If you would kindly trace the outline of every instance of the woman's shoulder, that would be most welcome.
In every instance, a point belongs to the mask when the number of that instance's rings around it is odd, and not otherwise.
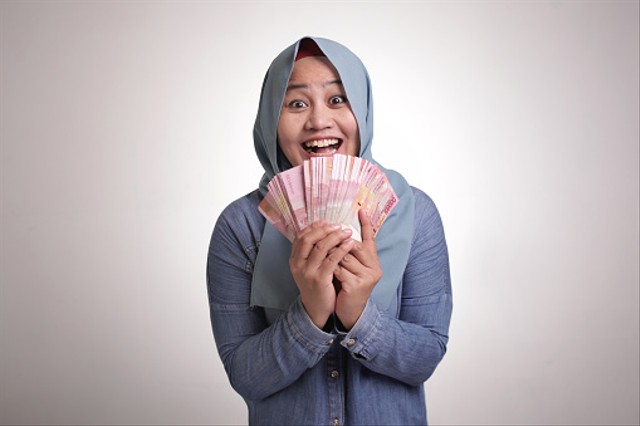
[[[436,206],[434,202],[430,196],[420,189],[413,186],[411,186],[412,191],[414,196],[415,206],[416,212],[427,211],[428,213],[432,213],[437,210]]]
[[[442,228],[442,220],[438,209],[432,198],[423,191],[415,187],[411,186],[414,195],[415,211],[414,222],[416,226],[416,231],[420,231],[426,228],[434,229],[438,229]]]
[[[265,220],[258,210],[258,206],[263,197],[257,189],[232,202],[224,209],[218,218],[216,225],[216,230],[223,233],[234,235],[235,239],[240,240],[244,245],[249,241],[259,241],[264,228]]]
[[[255,260],[255,255],[264,227],[264,220],[257,207],[262,197],[258,191],[254,191],[230,203],[222,212],[217,220],[212,234],[208,253],[210,266],[214,261],[222,261],[243,270]]]
[[[222,212],[220,217],[234,217],[239,215],[244,216],[249,215],[253,215],[258,212],[257,208],[263,197],[257,189],[237,199],[229,204]]]

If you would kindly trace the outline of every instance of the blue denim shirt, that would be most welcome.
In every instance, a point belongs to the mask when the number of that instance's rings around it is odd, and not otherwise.
[[[262,196],[256,191],[230,204],[219,217],[212,236],[207,265],[207,280],[211,318],[216,345],[232,387],[244,398],[248,407],[250,424],[297,425],[395,425],[428,424],[423,383],[430,377],[445,353],[452,307],[448,254],[440,217],[434,203],[425,193],[413,188],[415,199],[415,229],[409,261],[394,301],[388,309],[382,310],[370,299],[356,324],[347,332],[335,328],[322,330],[312,323],[298,298],[287,311],[267,312],[262,308],[249,306],[251,275],[265,222],[257,208]]]

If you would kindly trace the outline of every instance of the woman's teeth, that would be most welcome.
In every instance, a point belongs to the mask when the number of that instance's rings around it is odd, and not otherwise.
[[[320,140],[315,140],[304,143],[304,149],[311,153],[331,154],[337,151],[339,147],[340,139],[318,139]]]

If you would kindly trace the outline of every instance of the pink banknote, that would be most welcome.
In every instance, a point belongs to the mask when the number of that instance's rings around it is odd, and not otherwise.
[[[268,192],[259,206],[259,211],[287,238],[292,241],[297,233],[310,224],[322,220],[334,224],[339,224],[352,230],[354,239],[361,240],[361,228],[357,212],[363,209],[371,219],[375,235],[398,202],[397,197],[385,174],[375,165],[358,157],[337,154],[331,157],[314,157],[306,161],[300,166],[294,167],[275,176],[267,186]]]

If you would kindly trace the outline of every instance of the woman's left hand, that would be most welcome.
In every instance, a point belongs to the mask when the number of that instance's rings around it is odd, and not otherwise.
[[[351,329],[361,315],[374,288],[383,275],[378,258],[373,229],[370,219],[364,211],[360,210],[358,214],[361,226],[362,242],[356,242],[354,246],[338,265],[334,272],[334,276],[340,283],[341,288],[337,295],[335,312],[341,322],[347,329]]]

